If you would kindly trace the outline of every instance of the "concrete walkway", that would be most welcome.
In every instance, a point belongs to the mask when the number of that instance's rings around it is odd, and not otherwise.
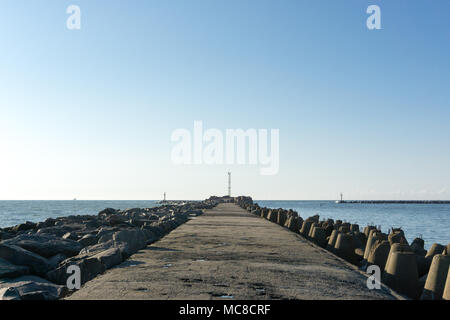
[[[87,283],[67,299],[231,299],[395,299],[394,295],[387,290],[369,290],[366,286],[366,277],[350,265],[339,258],[305,240],[300,236],[280,226],[255,216],[233,204],[221,204],[215,208],[179,227],[159,241],[138,252],[125,262]]]

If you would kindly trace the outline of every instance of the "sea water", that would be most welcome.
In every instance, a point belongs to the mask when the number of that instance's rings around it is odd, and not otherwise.
[[[44,221],[48,218],[54,218],[73,215],[96,215],[100,211],[106,208],[122,209],[131,208],[150,208],[158,205],[156,201],[96,201],[70,200],[72,201],[0,201],[0,227],[6,227],[24,223],[25,221],[38,222]]]
[[[359,224],[361,230],[368,224],[380,226],[383,232],[388,232],[391,227],[402,227],[409,242],[418,237],[425,239],[425,247],[428,248],[435,242],[445,245],[450,242],[450,204],[354,204],[348,203],[338,204],[333,201],[261,201],[254,200],[261,206],[276,208],[292,209],[297,211],[303,219],[316,214],[322,219],[331,218],[335,220],[339,219],[347,222]],[[16,225],[26,221],[39,222],[51,217],[52,218],[74,215],[96,215],[100,211],[108,207],[117,209],[136,208],[145,208],[157,206],[158,202],[153,200],[143,201],[88,201],[78,200],[76,201],[0,201],[0,227],[6,227]]]

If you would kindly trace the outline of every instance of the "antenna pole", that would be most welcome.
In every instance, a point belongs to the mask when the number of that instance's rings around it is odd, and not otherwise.
[[[228,172],[228,196],[231,197],[231,172]]]

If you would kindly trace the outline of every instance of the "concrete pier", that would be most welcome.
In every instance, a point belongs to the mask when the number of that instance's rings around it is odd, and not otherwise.
[[[383,285],[381,290],[369,290],[366,285],[367,277],[350,264],[283,227],[251,214],[232,203],[223,203],[182,225],[160,240],[131,256],[128,260],[85,284],[80,290],[66,299],[251,299],[398,299],[396,294]]]

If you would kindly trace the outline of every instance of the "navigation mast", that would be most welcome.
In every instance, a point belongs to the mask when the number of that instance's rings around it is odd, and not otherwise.
[[[228,196],[231,197],[231,172],[228,172]]]

